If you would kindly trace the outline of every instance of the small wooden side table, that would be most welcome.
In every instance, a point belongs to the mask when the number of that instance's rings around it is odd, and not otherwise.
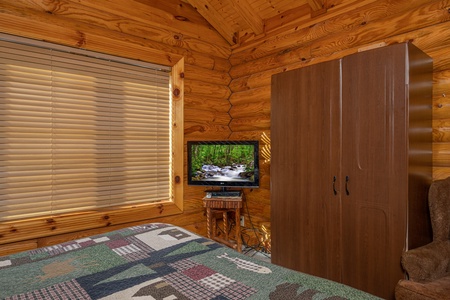
[[[224,244],[238,251],[238,252],[242,252],[241,228],[240,223],[240,210],[242,207],[242,196],[238,197],[221,197],[203,198],[203,204],[206,209],[207,213],[207,236],[212,239],[216,241]],[[235,236],[236,236],[234,241],[229,239],[228,230],[228,212],[235,212]],[[217,236],[216,227],[216,219],[213,214],[221,212],[224,226],[225,238],[223,239]]]

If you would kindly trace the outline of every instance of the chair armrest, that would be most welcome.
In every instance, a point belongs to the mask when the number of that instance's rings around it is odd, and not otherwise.
[[[450,241],[435,241],[422,247],[421,247],[404,252],[402,256],[401,262],[404,269],[407,273],[411,281],[428,281],[440,278],[446,274],[450,269]]]

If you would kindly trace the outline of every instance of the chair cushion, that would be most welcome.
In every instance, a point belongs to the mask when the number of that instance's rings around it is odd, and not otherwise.
[[[450,177],[442,180],[437,180],[432,183],[429,190],[428,200],[429,204],[430,214],[432,226],[433,236],[433,241],[444,241],[450,239]]]
[[[395,291],[395,296],[396,300],[426,300],[430,299],[449,300],[450,298],[450,272],[445,277],[429,282],[416,282],[409,280],[400,280],[397,285]]]
[[[445,241],[434,241],[424,246],[404,252],[401,258],[401,262],[402,266],[407,273],[410,280],[418,282],[432,281],[432,280],[441,278],[446,276],[447,273],[450,272],[450,240]]]

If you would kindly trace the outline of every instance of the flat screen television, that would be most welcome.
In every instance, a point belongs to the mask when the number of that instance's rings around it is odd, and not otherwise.
[[[220,187],[225,191],[227,187],[244,188],[254,188],[259,187],[259,141],[244,141],[187,141],[187,147],[188,161],[187,165],[188,171],[188,185],[193,185],[209,187]]]

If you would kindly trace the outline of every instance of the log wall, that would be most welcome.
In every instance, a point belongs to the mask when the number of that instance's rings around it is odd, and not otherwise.
[[[228,112],[230,108],[229,97],[231,93],[229,86],[231,79],[229,73],[231,65],[228,59],[231,52],[229,44],[190,6],[178,0],[164,1],[112,0],[93,1],[89,0],[1,0],[0,5],[0,32],[99,52],[171,66],[175,66],[180,60],[184,59],[184,130],[185,140],[208,139],[227,139],[231,133],[229,126],[230,118]],[[185,178],[184,189],[183,213],[179,214],[174,206],[157,206],[147,211],[142,210],[134,213],[108,212],[83,218],[82,231],[76,231],[78,218],[58,219],[58,226],[49,226],[41,223],[27,225],[26,231],[42,231],[39,238],[31,238],[26,234],[21,233],[22,228],[14,228],[0,224],[0,255],[53,244],[93,234],[151,221],[167,222],[181,226],[206,236],[206,220],[202,206],[203,188],[187,187]],[[148,218],[137,222],[132,216],[142,217],[148,211]],[[173,215],[155,218],[149,216]]]
[[[232,133],[231,137],[246,138],[259,137],[263,131],[270,135],[270,82],[273,74],[342,57],[367,48],[410,41],[434,59],[433,113],[433,178],[438,179],[450,176],[450,11],[450,1],[408,0],[380,0],[376,1],[366,0],[351,1],[335,0],[327,0],[327,12],[314,17],[309,15],[298,18],[283,16],[267,21],[265,35],[256,39],[246,41],[234,49],[230,58],[232,66],[230,73],[232,80],[230,87],[232,94],[229,100],[232,106],[230,113],[232,119],[230,125]],[[260,222],[270,222],[270,206],[268,184],[270,176],[267,167],[264,171],[263,187],[248,198],[249,211]]]
[[[136,59],[173,66],[183,57],[185,62],[184,94],[184,140],[219,139],[260,139],[263,132],[270,136],[270,79],[273,74],[320,62],[339,58],[358,51],[362,48],[410,41],[432,57],[434,61],[433,126],[433,172],[434,180],[450,176],[450,37],[450,1],[411,0],[326,0],[326,13],[314,15],[290,11],[283,15],[265,21],[265,32],[257,36],[241,40],[241,44],[231,47],[198,13],[195,9],[181,0],[156,1],[152,0],[106,0],[102,1],[80,0],[1,0],[0,5],[0,32]],[[201,234],[206,233],[204,210],[202,206],[203,188],[190,187],[184,182],[184,214],[155,220],[180,225]],[[260,189],[246,190],[246,204],[243,214],[256,224],[270,224],[270,165],[261,163],[261,185]],[[130,218],[128,223],[107,227],[101,226],[80,232],[67,233],[0,246],[0,254],[43,246],[137,223]]]

